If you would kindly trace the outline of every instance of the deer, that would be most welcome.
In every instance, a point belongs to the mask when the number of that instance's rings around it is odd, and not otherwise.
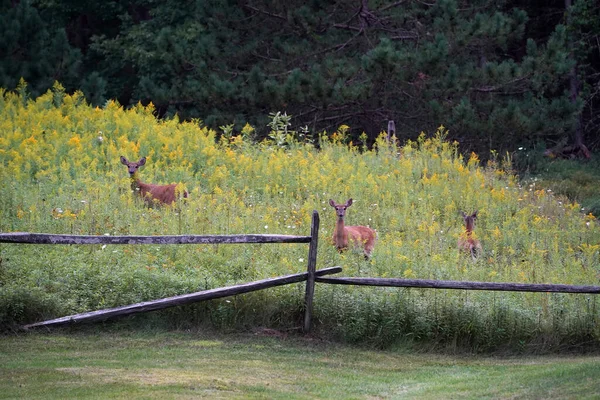
[[[333,243],[340,253],[349,247],[349,242],[352,242],[354,247],[363,247],[365,259],[369,259],[373,250],[377,238],[377,234],[375,230],[366,226],[345,226],[345,217],[347,208],[353,204],[353,200],[351,197],[345,204],[337,204],[334,200],[330,199],[329,204],[336,210],[337,220],[334,230],[333,237]]]
[[[467,215],[464,211],[461,211],[463,218],[465,226],[465,232],[461,234],[458,240],[458,245],[459,249],[470,253],[473,260],[475,261],[481,252],[482,248],[481,243],[476,239],[472,237],[472,234],[478,211],[474,211],[471,215]]]
[[[170,205],[177,200],[176,184],[163,185],[159,185],[141,182],[137,175],[138,168],[146,164],[146,157],[142,157],[138,162],[131,162],[123,156],[121,156],[120,160],[123,165],[127,166],[131,181],[131,189],[141,197],[145,201],[147,205],[151,206],[155,204],[161,204]],[[188,191],[183,191],[183,197],[188,198]]]

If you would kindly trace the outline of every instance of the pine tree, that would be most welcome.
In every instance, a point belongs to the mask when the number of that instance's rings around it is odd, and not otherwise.
[[[23,1],[12,5],[5,1],[2,8],[6,11],[0,14],[0,54],[4,54],[0,59],[0,87],[12,89],[16,88],[21,78],[29,83],[28,89],[31,95],[35,97],[43,93],[51,87],[57,79],[72,89],[77,87],[79,69],[82,58],[81,52],[69,44],[65,29],[48,24],[40,15],[39,11],[28,1]]]
[[[347,0],[340,2],[321,0],[283,2],[215,0],[196,2],[134,0],[124,3],[115,1],[97,2],[68,0],[63,2],[37,1],[4,6],[4,33],[0,45],[10,56],[0,64],[0,85],[12,89],[22,75],[33,87],[32,93],[42,91],[58,76],[68,90],[79,87],[95,105],[113,97],[125,105],[153,102],[160,114],[201,119],[212,128],[233,124],[238,131],[247,121],[256,126],[258,136],[268,134],[267,120],[270,112],[287,112],[298,127],[307,125],[312,132],[331,131],[344,123],[350,126],[349,138],[356,139],[365,131],[372,140],[393,119],[396,123],[396,135],[403,139],[416,137],[422,130],[433,131],[442,123],[450,129],[451,139],[458,139],[466,150],[502,150],[540,142],[555,143],[574,134],[580,118],[583,138],[600,125],[590,111],[594,106],[600,62],[592,44],[598,37],[598,7],[593,0],[574,0],[570,20],[565,19],[564,0],[550,2],[517,0],[441,0],[429,2]],[[573,71],[577,71],[579,94],[574,102],[571,87]]]

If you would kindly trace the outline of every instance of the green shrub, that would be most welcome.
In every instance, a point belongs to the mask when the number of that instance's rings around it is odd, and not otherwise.
[[[20,325],[46,319],[59,314],[64,313],[64,307],[62,307],[57,296],[44,292],[41,288],[29,287],[22,287],[4,286],[0,288],[0,332],[19,329]]]

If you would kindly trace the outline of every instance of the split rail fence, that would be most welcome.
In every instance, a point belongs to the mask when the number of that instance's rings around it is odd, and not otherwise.
[[[319,222],[318,211],[313,211],[310,236],[274,235],[263,234],[245,235],[178,235],[156,236],[116,236],[68,235],[12,232],[14,233],[0,233],[0,243],[52,245],[151,244],[194,244],[309,243],[309,249],[306,272],[261,280],[232,286],[213,289],[107,309],[72,315],[26,325],[25,329],[45,326],[49,327],[82,322],[105,320],[109,318],[179,306],[201,301],[231,296],[293,283],[306,282],[304,306],[305,311],[303,325],[303,332],[311,331],[315,283],[366,286],[404,287],[446,289],[539,292],[577,293],[600,294],[600,286],[589,286],[554,284],[532,284],[411,279],[350,277],[324,277],[341,272],[342,268],[338,266],[316,270]]]

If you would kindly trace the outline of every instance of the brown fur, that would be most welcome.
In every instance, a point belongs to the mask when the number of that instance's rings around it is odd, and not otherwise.
[[[131,187],[135,194],[136,193],[145,201],[147,205],[151,206],[157,203],[162,204],[170,205],[177,200],[176,191],[176,184],[162,185],[158,185],[141,182],[137,175],[137,171],[140,166],[144,165],[146,161],[146,157],[142,157],[138,162],[129,162],[125,157],[121,156],[120,159],[122,164],[127,165],[131,180]],[[184,190],[183,197],[188,198],[188,192]]]
[[[465,224],[465,233],[460,236],[458,240],[458,247],[462,250],[470,253],[474,261],[478,257],[482,250],[482,246],[478,240],[473,238],[472,235],[473,230],[478,211],[476,211],[470,215],[465,214],[467,213],[462,212],[463,219]]]
[[[352,205],[353,200],[349,199],[345,204],[337,204],[334,200],[330,199],[329,204],[336,209],[337,221],[334,229],[333,238],[333,243],[340,252],[348,248],[350,241],[356,247],[363,247],[365,258],[369,258],[373,250],[377,238],[377,234],[375,230],[365,226],[346,226],[344,222],[345,214],[348,207]]]

